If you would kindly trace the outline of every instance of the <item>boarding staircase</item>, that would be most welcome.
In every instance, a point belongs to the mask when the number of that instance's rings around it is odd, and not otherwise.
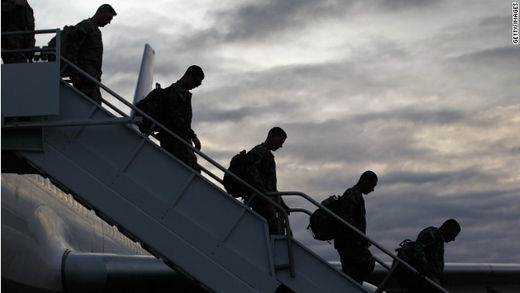
[[[288,228],[287,235],[270,236],[266,221],[246,205],[228,194],[207,177],[189,167],[159,147],[153,140],[137,131],[134,125],[139,119],[130,117],[106,100],[104,108],[60,78],[60,63],[66,63],[73,68],[80,70],[60,55],[59,48],[52,48],[58,61],[15,64],[2,64],[2,153],[13,155],[52,181],[87,207],[94,210],[104,219],[177,271],[194,280],[210,292],[275,292],[282,287],[295,292],[367,292],[360,285],[319,257],[294,238]],[[100,83],[103,89],[127,106],[139,112],[135,107]],[[226,170],[204,154],[195,150],[200,158],[206,159],[220,169]],[[51,30],[56,33],[59,45],[59,30]],[[258,196],[266,196],[256,191]]]

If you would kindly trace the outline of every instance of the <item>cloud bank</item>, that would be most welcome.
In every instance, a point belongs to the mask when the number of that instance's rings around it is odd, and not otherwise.
[[[236,0],[221,2],[197,0],[189,2],[156,1],[153,6],[137,1],[112,1],[118,13],[112,24],[102,29],[105,49],[102,81],[131,102],[144,43],[150,43],[156,51],[155,79],[165,86],[175,82],[190,64],[200,64],[207,74],[201,87],[193,91],[194,128],[202,142],[204,152],[226,167],[232,155],[243,149],[249,149],[264,140],[268,130],[277,124],[289,133],[285,146],[276,152],[279,190],[301,190],[320,200],[331,194],[340,194],[355,183],[364,170],[371,169],[378,174],[380,181],[375,192],[366,197],[369,236],[391,250],[406,238],[414,238],[422,228],[440,225],[446,218],[455,218],[461,223],[462,231],[458,239],[446,246],[446,260],[453,262],[520,262],[518,225],[520,205],[520,135],[520,111],[518,73],[520,66],[520,48],[510,43],[510,3],[491,3],[487,1],[422,1],[261,1]],[[72,5],[53,0],[44,3],[33,2],[38,27],[59,27],[77,22],[91,15],[101,2],[95,1]],[[337,254],[329,244],[313,240],[307,229],[307,216],[295,214],[290,217],[295,236],[328,260],[338,260]],[[291,197],[288,201],[294,207],[314,208],[298,199]]]

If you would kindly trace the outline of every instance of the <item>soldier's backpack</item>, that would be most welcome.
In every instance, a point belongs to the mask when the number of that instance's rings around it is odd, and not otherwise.
[[[64,44],[69,44],[76,41],[75,39],[77,34],[76,26],[72,25],[72,26],[65,25],[61,31],[61,40],[60,45],[61,51],[61,55],[69,59],[71,58],[70,55],[71,53],[67,51],[68,47]],[[66,63],[62,62],[61,65],[61,75],[62,77],[70,75],[70,71]],[[53,54],[45,54],[44,58],[50,61],[56,61],[56,56]],[[48,43],[48,47],[56,47],[56,37],[54,36]]]
[[[310,229],[313,235],[314,239],[328,241],[336,238],[340,223],[335,219],[320,208],[315,210],[310,217],[309,224],[307,228]],[[337,214],[339,207],[341,196],[332,195],[321,202],[321,204],[333,212]]]
[[[409,239],[405,239],[399,244],[399,248],[395,249],[397,256],[413,267],[416,268],[417,263],[415,255],[415,246],[416,242]],[[396,269],[394,274],[398,280],[406,280],[414,277],[412,272],[404,266],[400,265]],[[393,266],[396,265],[396,261],[394,259]]]
[[[167,89],[162,89],[157,82],[155,90],[154,88],[146,97],[137,102],[135,106],[144,112],[149,115],[157,121],[161,121],[163,117],[163,110],[162,99],[164,96],[164,92]],[[154,129],[150,129],[152,125],[152,121],[146,118],[139,113],[135,112],[135,117],[142,117],[142,121],[138,126],[140,131],[145,134],[153,132],[156,127]]]
[[[225,173],[223,179],[223,183],[226,190],[231,195],[236,198],[240,197],[244,198],[250,194],[250,190],[229,174]],[[246,175],[247,159],[246,152],[247,151],[243,150],[231,159],[230,164],[228,170],[242,179],[246,182]]]
[[[399,245],[400,247],[394,250],[397,252],[397,256],[411,265],[414,266],[416,265],[415,256],[415,241],[413,241],[409,239],[404,239]]]

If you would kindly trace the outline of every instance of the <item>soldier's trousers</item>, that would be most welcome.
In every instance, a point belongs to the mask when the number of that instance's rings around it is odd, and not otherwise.
[[[166,137],[169,135],[167,134],[163,135],[159,135],[159,138],[161,147],[168,151],[170,153],[178,158],[189,166],[196,170],[200,173],[200,169],[197,163],[197,159],[195,155],[193,150],[189,148],[175,138],[171,137]]]
[[[418,276],[407,270],[399,276],[398,275],[398,280],[401,287],[405,292],[410,293],[436,293],[440,291],[432,285],[423,279]],[[437,283],[440,283],[438,279],[430,275],[426,275],[431,279]]]
[[[264,217],[267,221],[269,230],[269,234],[274,235],[279,235],[284,234],[284,225],[285,221],[281,213],[278,208],[258,195],[251,201],[251,205],[252,209]],[[275,202],[280,202],[280,199],[276,198],[273,198]]]
[[[350,245],[351,246],[339,247],[337,249],[339,254],[343,272],[351,277],[360,284],[367,279],[368,276],[373,272],[375,265],[375,260],[367,247],[362,246]]]
[[[89,80],[86,80],[82,79],[81,81],[74,83],[74,87],[75,87],[82,92],[91,98],[96,102],[101,105],[102,99],[102,98],[99,86]]]

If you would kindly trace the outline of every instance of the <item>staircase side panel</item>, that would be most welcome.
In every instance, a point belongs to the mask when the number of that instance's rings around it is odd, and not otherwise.
[[[127,199],[147,210],[153,217],[171,227],[178,223],[178,217],[174,216],[170,219],[168,215],[170,209],[175,209],[217,239],[222,241],[226,238],[231,241],[227,245],[268,274],[274,275],[266,224],[264,219],[249,209],[245,210],[246,215],[242,217],[244,207],[239,202],[183,164],[172,164],[172,160],[179,161],[148,141],[139,149],[142,139],[134,129],[120,125],[86,126],[75,137],[73,149],[78,150],[77,160],[82,160],[81,165],[91,172],[104,172],[101,178],[116,189],[123,190]],[[81,111],[72,102],[78,99],[77,94],[67,87],[65,93],[69,95],[65,109],[85,117],[93,109],[86,106],[83,100],[78,102],[84,105]],[[109,118],[110,114],[97,109],[92,117]],[[111,166],[100,171],[96,171],[97,167],[103,161],[110,162]],[[78,152],[89,152],[88,156],[81,157]],[[129,162],[133,153],[136,153],[135,159]],[[118,148],[110,147],[117,144]],[[115,152],[119,156],[112,156]]]
[[[76,132],[66,148],[67,143],[59,141],[59,133],[63,128],[54,129],[53,145],[69,157],[73,157],[76,163],[91,173],[97,173],[98,179],[114,189],[122,191],[125,195],[125,199],[139,206],[153,217],[168,226],[180,230],[184,226],[174,227],[179,221],[178,217],[169,218],[168,214],[171,209],[179,211],[183,216],[199,226],[207,233],[222,241],[231,233],[234,245],[232,248],[241,251],[241,255],[254,262],[258,268],[274,276],[270,251],[265,220],[249,209],[245,211],[247,220],[241,219],[241,214],[245,212],[242,204],[183,164],[171,162],[177,160],[147,140],[140,148],[143,140],[133,129],[122,125],[104,125],[102,126],[88,126]],[[87,112],[95,113],[90,117],[108,118],[111,114],[93,108],[83,107],[80,115],[85,117]],[[75,113],[77,108],[71,101],[78,100],[77,94],[66,87],[68,106],[63,108]],[[240,229],[232,231],[236,224]],[[254,249],[250,249],[251,243],[255,243]],[[117,148],[110,147],[116,144],[121,147]],[[255,225],[244,229],[244,225]],[[78,103],[85,104],[81,99]],[[237,236],[236,231],[242,233]]]
[[[233,271],[239,279],[246,280],[252,287],[259,288],[264,287],[264,283],[270,279],[275,280],[275,276],[270,269],[268,260],[269,258],[268,249],[264,246],[259,247],[262,249],[250,249],[256,244],[252,243],[242,248],[248,253],[240,253],[236,248],[217,238],[212,234],[207,231],[207,227],[203,227],[196,224],[183,214],[173,212],[168,214],[168,220],[173,221],[166,226],[176,231],[179,235],[183,235],[184,241],[192,244],[205,253],[210,258],[227,270]],[[258,234],[257,231],[251,229],[248,235],[253,235]],[[256,260],[258,256],[260,261]],[[263,228],[262,226],[257,228]]]
[[[154,145],[150,142],[146,142],[144,146],[139,151],[136,157],[123,172],[125,177],[133,181],[147,191],[154,197],[159,199],[165,203],[165,208],[173,204],[184,191],[189,180],[194,176],[191,170],[177,159],[168,154],[163,150]],[[171,162],[177,162],[176,164]]]
[[[174,209],[190,218],[202,227],[207,227],[213,235],[217,238],[223,239],[233,226],[237,223],[239,215],[246,209],[246,213],[250,213],[250,210],[237,202],[229,195],[215,185],[205,181],[204,179],[196,177],[188,187],[182,197],[180,197],[172,209]]]
[[[59,64],[55,62],[47,63],[29,63],[1,64],[2,75],[1,80],[2,96],[1,100],[2,116],[7,117],[56,115],[60,112],[59,104]],[[42,100],[42,96],[47,97]]]
[[[93,207],[109,222],[117,225],[127,236],[146,245],[156,255],[178,270],[196,279],[215,292],[274,292],[280,281],[296,292],[365,292],[360,286],[293,239],[296,278],[292,278],[287,270],[274,271],[275,264],[282,265],[288,264],[287,240],[275,239],[273,252],[265,220],[190,168],[158,147],[127,125],[113,124],[104,126],[62,127],[47,128],[44,133],[43,152],[19,152],[27,159],[77,196],[79,201]],[[114,116],[87,100],[65,85],[61,85],[61,111],[59,116],[49,118],[53,120],[104,119]]]
[[[277,272],[278,280],[296,292],[367,292],[363,287],[342,272],[337,270],[321,258],[306,248],[299,242],[293,239],[294,260],[294,264],[296,276],[292,278],[288,270],[282,270]],[[287,250],[287,241],[284,239],[275,239],[275,258],[277,264],[284,264],[288,263]]]
[[[268,259],[272,258],[266,240],[263,248],[252,252],[261,254],[256,259],[248,254],[237,253],[234,247],[224,244],[225,230],[233,226],[234,218],[239,219],[243,209],[239,202],[162,150],[153,145],[130,127],[119,124],[98,126],[66,127],[52,127],[44,136],[44,153],[23,153],[23,155],[57,181],[71,190],[81,202],[98,210],[101,216],[121,229],[123,233],[151,248],[153,253],[161,257],[178,269],[196,278],[217,292],[273,292],[278,284]],[[62,84],[63,113],[53,119],[75,120],[90,118],[96,119],[114,117],[109,113],[92,105],[66,86]],[[250,238],[262,239],[267,230],[265,221],[250,211],[245,216],[252,218],[256,226],[246,231]],[[212,212],[213,207],[204,202],[219,203],[220,213]],[[194,200],[199,204],[194,209]],[[254,263],[259,258],[262,262]]]
[[[255,288],[251,285],[251,281],[238,278],[235,272],[230,271],[214,260],[208,257],[208,253],[201,250],[185,240],[183,236],[169,229],[147,214],[139,206],[128,201],[109,186],[100,181],[91,173],[83,169],[51,146],[46,146],[45,153],[26,152],[21,154],[40,168],[47,171],[50,176],[67,186],[73,192],[79,195],[79,199],[83,202],[87,202],[94,207],[112,223],[117,223],[124,233],[133,239],[147,244],[161,257],[173,263],[175,267],[195,278],[216,292],[273,292],[277,285],[276,280],[263,278],[264,282]]]
[[[244,206],[217,187],[201,178],[196,178],[176,205],[170,209],[165,217],[166,225],[175,225],[178,221],[177,213],[187,218],[218,240],[217,246],[222,249],[222,259],[232,259],[223,252],[230,249],[239,257],[243,258],[254,264],[259,269],[270,275],[274,275],[270,246],[266,220]]]
[[[68,85],[65,81],[61,81],[59,89],[60,100],[60,112],[55,116],[46,117],[46,121],[61,121],[73,119],[87,119],[91,115],[93,110],[98,109],[97,111],[107,111],[102,109],[101,109],[93,103],[85,98],[80,96],[82,93],[78,90]]]
[[[134,129],[125,125],[99,125],[95,126],[73,127],[64,127],[49,129],[48,139],[61,140],[68,136],[69,144],[68,151],[73,152],[75,148],[78,153],[85,152],[90,154],[83,159],[82,166],[90,170],[103,173],[101,177],[114,183],[124,181],[124,183],[135,182],[126,188],[129,194],[142,193],[148,193],[148,196],[158,199],[164,208],[169,201],[174,201],[176,196],[182,192],[183,185],[175,182],[185,182],[193,173],[183,163],[172,164],[171,160],[179,162],[177,158],[170,155],[150,141],[144,138]],[[98,108],[90,102],[82,98],[73,89],[63,85],[62,90],[63,101],[60,116],[63,120],[97,118],[104,119],[114,117],[110,113]],[[96,170],[104,161],[109,164],[106,170]],[[61,142],[54,145],[66,145]]]
[[[270,268],[269,274],[275,276],[273,257],[265,257],[265,255],[273,255],[272,247],[269,236],[267,223],[264,218],[247,216],[240,219],[232,234],[226,239],[226,245],[233,247],[235,252],[245,257],[250,259],[253,263],[258,264],[262,267],[266,268]],[[262,231],[265,233],[259,233],[251,234],[250,230],[257,231]]]

